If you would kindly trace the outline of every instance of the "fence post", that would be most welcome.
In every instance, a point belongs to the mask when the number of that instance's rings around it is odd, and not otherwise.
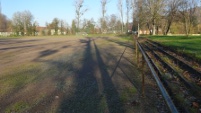
[[[134,42],[136,50],[136,53],[137,65],[139,69],[139,50],[137,42],[138,37],[136,36],[138,35],[134,35]]]
[[[144,70],[145,64],[145,60],[143,56],[142,57],[142,64],[141,68],[142,78],[142,97],[146,96],[145,95],[145,72],[144,74],[145,68]]]
[[[170,112],[175,113],[179,113],[176,107],[171,99],[171,98],[166,90],[163,85],[161,81],[157,75],[157,74],[154,68],[150,62],[148,58],[142,48],[140,44],[138,42],[137,44],[138,46],[140,51],[141,51],[143,57],[147,64],[147,65],[149,68],[158,86],[162,94],[164,99],[165,99],[166,103],[168,106],[170,110]]]

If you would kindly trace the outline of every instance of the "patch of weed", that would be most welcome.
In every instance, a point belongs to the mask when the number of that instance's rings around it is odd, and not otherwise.
[[[120,96],[120,100],[124,103],[129,101],[133,96],[136,92],[137,94],[137,90],[135,88],[131,87],[126,87],[128,88],[125,88],[122,92]]]
[[[13,113],[13,112],[17,113],[25,111],[28,107],[29,109],[29,105],[25,102],[21,101],[22,102],[16,102],[16,103],[12,105],[5,109],[7,110],[4,112],[9,113]]]
[[[0,79],[0,84],[1,88],[0,95],[2,95],[9,91],[10,90],[14,89],[18,89],[22,87],[26,84],[34,81],[39,75],[41,71],[41,67],[40,69],[39,65],[35,64],[31,64],[29,65],[23,65],[10,69],[8,69],[8,71],[2,74],[1,78]]]

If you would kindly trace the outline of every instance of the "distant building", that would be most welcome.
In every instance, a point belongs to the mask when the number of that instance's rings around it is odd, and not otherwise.
[[[48,35],[48,31],[47,27],[41,27],[40,26],[36,27],[36,29],[37,33],[35,34],[40,35]]]
[[[56,31],[55,33],[55,29],[49,29],[46,27],[42,27],[38,26],[36,29],[37,33],[37,35],[55,35]],[[65,31],[62,32],[59,28],[57,34],[58,35],[66,35],[67,34],[66,29],[62,29]]]

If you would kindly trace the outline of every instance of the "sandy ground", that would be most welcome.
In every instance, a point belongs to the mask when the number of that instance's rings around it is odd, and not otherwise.
[[[123,113],[136,113],[161,112],[166,111],[161,106],[161,100],[157,100],[161,97],[155,84],[148,71],[146,74],[145,95],[144,99],[141,97],[142,93],[141,89],[141,72],[137,67],[135,56],[132,43],[115,37],[111,38],[105,37],[67,38],[43,38],[35,37],[31,38],[9,39],[0,39],[0,112],[19,112],[42,113]]]

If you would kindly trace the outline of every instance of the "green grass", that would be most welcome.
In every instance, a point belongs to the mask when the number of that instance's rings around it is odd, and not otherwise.
[[[120,100],[125,103],[126,101],[127,103],[130,99],[131,98],[135,95],[134,94],[138,93],[137,92],[137,89],[136,89],[132,87],[128,87],[126,88],[122,91],[122,92],[120,96]]]
[[[15,39],[22,38],[22,36],[11,36],[3,37],[5,36],[0,36],[0,39]]]
[[[87,37],[89,36],[77,35],[38,35],[36,36],[10,36],[4,37],[6,36],[0,36],[0,39],[15,39],[28,38],[78,38],[83,37]]]
[[[10,70],[8,69],[4,69],[7,70],[8,70],[8,71],[3,72],[0,76],[0,81],[1,85],[0,88],[1,88],[0,92],[0,96],[1,96],[9,92],[10,91],[12,91],[17,90],[21,88],[27,84],[34,81],[39,75],[38,75],[41,70],[39,66],[39,65],[34,64],[30,64],[28,65],[22,65],[18,67],[14,68],[10,68],[13,71],[9,71]]]
[[[13,105],[12,105],[6,109],[6,113],[17,112],[22,112],[28,108],[30,106],[26,103],[21,101],[22,102],[17,102]]]
[[[27,38],[34,37],[39,38],[37,37],[50,38],[67,38],[71,37],[69,38],[75,37],[73,38],[87,37],[91,38],[102,37],[118,37],[124,39],[126,39],[130,37],[132,35],[122,34],[89,34],[87,35],[48,35],[42,36],[44,35],[34,36],[7,36],[9,37],[0,36],[0,39],[12,39]]]
[[[171,49],[178,50],[176,51],[181,52],[187,54],[189,56],[191,56],[200,61],[201,61],[201,36],[188,36],[190,37],[182,36],[150,36],[149,39],[150,39],[157,42],[161,43],[161,44],[171,48]]]

